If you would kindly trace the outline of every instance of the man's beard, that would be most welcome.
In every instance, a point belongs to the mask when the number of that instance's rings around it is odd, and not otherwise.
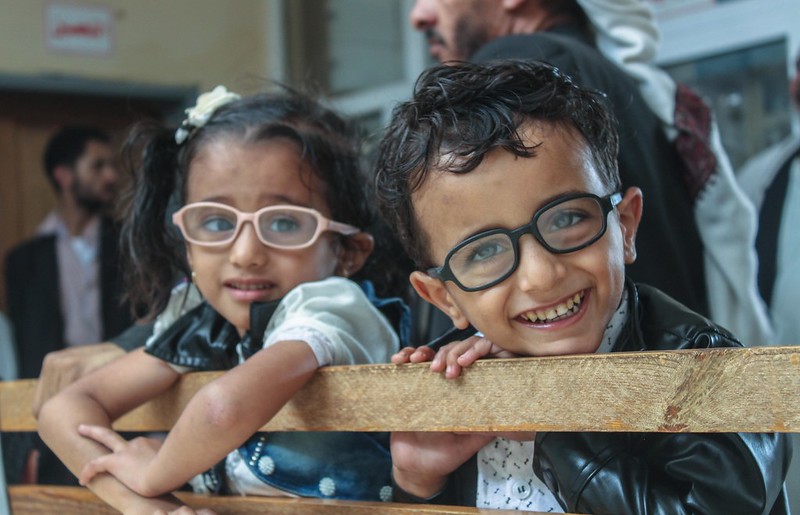
[[[77,204],[86,211],[91,214],[95,214],[100,212],[107,208],[110,203],[95,194],[79,180],[73,181],[72,192]]]
[[[463,60],[467,60],[484,45],[489,42],[489,37],[486,28],[465,15],[456,25],[456,29],[453,44],[453,51],[458,55],[458,59]]]

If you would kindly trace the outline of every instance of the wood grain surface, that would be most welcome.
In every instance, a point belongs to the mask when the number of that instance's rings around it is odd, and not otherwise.
[[[754,348],[624,353],[481,361],[466,369],[462,377],[452,381],[429,371],[427,365],[368,365],[324,368],[263,428],[267,430],[428,431],[548,431],[743,432],[800,432],[800,347],[758,347]],[[171,427],[194,392],[218,373],[194,373],[186,375],[172,390],[119,419],[114,426],[121,430],[165,430]],[[0,382],[0,431],[25,431],[36,430],[30,407],[35,381]]]

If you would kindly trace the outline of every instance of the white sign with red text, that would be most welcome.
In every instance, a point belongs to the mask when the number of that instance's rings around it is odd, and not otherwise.
[[[51,2],[45,5],[45,34],[46,46],[50,51],[96,56],[110,56],[113,49],[113,13],[111,9],[103,6],[60,3]]]

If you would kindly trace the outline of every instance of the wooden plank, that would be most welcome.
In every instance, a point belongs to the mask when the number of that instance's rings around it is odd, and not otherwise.
[[[264,430],[427,431],[549,431],[742,432],[800,432],[800,404],[795,400],[800,387],[800,347],[759,347],[742,349],[718,349],[691,351],[646,352],[479,361],[455,381],[430,372],[427,365],[382,365],[321,368],[320,372],[265,426]],[[194,391],[217,374],[197,373],[186,376],[174,390],[121,418],[115,426],[121,430],[166,430],[171,426]],[[33,382],[0,383],[0,431],[24,431],[36,428],[29,409],[34,386]]]
[[[337,501],[305,498],[301,499],[261,497],[221,496],[208,496],[178,492],[177,496],[188,505],[197,509],[202,507],[212,509],[220,515],[238,515],[264,513],[279,515],[290,514],[299,515],[380,515],[429,514],[448,514],[452,515],[481,514],[487,515],[509,513],[505,510],[491,510],[468,507],[441,506],[349,501]],[[75,487],[37,486],[10,486],[9,491],[13,515],[39,515],[43,513],[57,513],[61,515],[111,515],[119,513],[99,499],[87,489]]]

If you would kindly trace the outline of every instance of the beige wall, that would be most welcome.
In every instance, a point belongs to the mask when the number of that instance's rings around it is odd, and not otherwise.
[[[24,76],[35,76],[56,74],[83,79],[106,80],[168,86],[192,86],[204,90],[221,83],[244,92],[260,88],[252,78],[267,78],[268,60],[266,29],[269,13],[268,0],[64,0],[67,4],[107,6],[114,10],[115,48],[111,57],[92,57],[55,53],[46,48],[43,26],[46,0],[0,0],[0,73]]]

